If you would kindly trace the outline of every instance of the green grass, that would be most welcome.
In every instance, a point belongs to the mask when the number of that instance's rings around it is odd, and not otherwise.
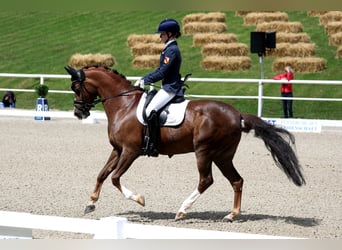
[[[153,69],[139,70],[132,68],[131,62],[133,58],[126,44],[127,36],[134,33],[139,34],[154,33],[159,22],[166,17],[176,18],[180,22],[185,15],[193,12],[189,11],[151,12],[135,11],[118,12],[112,11],[80,12],[58,12],[54,11],[38,12],[27,12],[0,12],[1,37],[0,42],[0,72],[9,73],[27,73],[66,74],[64,68],[68,63],[70,56],[76,53],[110,53],[115,57],[117,62],[114,67],[120,72],[127,76],[142,76]],[[323,57],[327,60],[327,70],[314,74],[304,74],[296,73],[296,79],[329,80],[341,80],[342,59],[335,59],[336,47],[328,46],[328,37],[324,32],[323,27],[318,25],[318,17],[308,17],[305,11],[288,11],[290,21],[300,21],[304,27],[304,31],[310,35],[312,42],[316,44],[316,56]],[[192,46],[192,36],[183,35],[179,40],[183,58],[182,75],[192,71],[194,77],[255,78],[260,78],[260,68],[259,59],[256,54],[252,54],[252,68],[246,71],[234,72],[219,72],[205,71],[200,68],[201,55],[200,49]],[[294,101],[294,112],[296,117],[330,119],[342,119],[342,102],[322,102]],[[231,95],[257,95],[257,84],[191,83],[187,93],[192,94]],[[330,97],[341,98],[342,94],[341,86],[301,85],[295,85],[293,94],[298,97]],[[236,34],[239,42],[250,45],[250,32],[254,30],[255,26],[244,26],[242,17],[235,16],[235,11],[226,12],[228,32]],[[49,109],[72,110],[72,94],[58,94],[48,93]],[[35,79],[13,78],[0,78],[0,88],[22,88],[33,89],[39,81]],[[230,103],[242,111],[257,114],[257,102],[253,100],[235,100],[224,100]],[[21,93],[17,92],[17,107],[31,109],[35,107],[36,95],[32,93]],[[265,101],[263,116],[282,117],[280,101]],[[70,81],[58,79],[47,79],[46,83],[51,89],[70,90]],[[264,66],[265,78],[272,78],[277,72],[272,71],[273,57],[265,57],[263,61]],[[279,85],[265,84],[264,95],[279,96]]]

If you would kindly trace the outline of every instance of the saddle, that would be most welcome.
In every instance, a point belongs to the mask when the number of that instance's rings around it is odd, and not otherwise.
[[[147,125],[147,128],[145,130],[144,140],[144,144],[142,150],[144,155],[152,156],[157,157],[159,153],[156,148],[159,140],[160,134],[160,126],[176,126],[182,123],[184,119],[186,107],[189,101],[185,100],[184,96],[176,96],[162,108],[157,112],[153,111],[148,118],[146,112],[146,108],[149,104],[157,92],[157,90],[153,89],[143,94],[139,102],[137,109],[137,118],[143,125]],[[191,74],[187,74],[184,80],[181,85],[185,85],[184,83]],[[184,87],[181,91],[185,92]]]

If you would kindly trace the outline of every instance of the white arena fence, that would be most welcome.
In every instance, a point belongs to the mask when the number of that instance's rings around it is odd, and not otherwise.
[[[0,239],[32,239],[32,229],[66,232],[89,234],[94,235],[93,239],[296,239],[292,237],[275,236],[256,234],[250,234],[230,232],[207,230],[149,225],[129,223],[126,218],[118,217],[106,217],[98,220],[94,219],[88,219],[52,216],[6,211],[0,211]]]
[[[226,99],[253,99],[258,101],[258,116],[262,117],[263,104],[263,100],[275,100],[288,99],[310,101],[324,101],[341,102],[342,98],[317,98],[295,97],[289,98],[269,96],[263,96],[263,88],[264,84],[279,84],[280,80],[260,79],[249,79],[227,78],[197,78],[191,77],[187,80],[190,82],[221,83],[231,83],[238,84],[242,83],[247,84],[258,84],[258,96],[244,96],[214,95],[186,95],[187,97],[192,98]],[[291,131],[308,132],[321,132],[321,127],[342,127],[342,121],[338,120],[320,120],[298,119],[263,118],[266,120],[276,125],[282,126]],[[13,110],[0,109],[0,115],[9,116],[42,116],[55,117],[74,118],[73,113],[71,112],[59,112],[53,111],[44,112],[44,114],[36,114],[39,111],[11,109]],[[40,84],[44,84],[45,79],[70,79],[70,75],[44,74],[22,74],[0,73],[0,77],[23,78],[31,78],[40,80]],[[342,81],[322,80],[293,80],[289,83],[298,84],[321,85],[342,85]],[[105,113],[93,111],[90,117],[82,122],[87,123],[96,123],[98,119],[106,119]],[[11,90],[17,92],[34,92],[34,89],[22,89],[0,88],[0,91],[4,91]],[[72,90],[56,90],[50,89],[49,93],[73,94]],[[129,77],[128,75],[127,79],[133,81],[141,78],[139,77]]]
[[[258,96],[234,96],[224,95],[220,96],[206,95],[187,95],[188,97],[197,98],[233,99],[258,99],[258,116],[262,116],[262,104],[263,100],[270,99],[278,100],[283,99],[303,100],[310,101],[335,101],[339,102],[342,101],[342,98],[315,98],[295,97],[289,98],[269,96],[263,96],[263,85],[266,83],[280,84],[280,80],[266,79],[251,79],[229,78],[197,78],[191,77],[187,80],[190,82],[202,82],[209,83],[213,82],[220,83],[258,83]],[[46,74],[20,74],[4,73],[0,73],[0,77],[23,78],[33,78],[40,79],[40,84],[44,84],[44,79],[70,79],[70,75]],[[342,81],[332,80],[291,80],[290,83],[297,84],[324,85],[342,85]],[[18,92],[34,92],[34,89],[18,89],[0,88],[0,91],[5,91],[10,90]],[[67,90],[54,90],[52,89],[48,92],[55,93],[71,94],[74,92]],[[140,79],[140,77],[127,76],[127,79],[132,81]]]

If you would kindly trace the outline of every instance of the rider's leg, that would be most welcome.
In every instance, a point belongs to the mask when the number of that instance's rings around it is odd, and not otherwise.
[[[175,95],[174,93],[168,92],[163,89],[162,89],[158,91],[158,92],[154,97],[146,109],[147,121],[148,136],[145,140],[143,149],[145,154],[153,156],[158,156],[158,152],[156,148],[159,138],[159,118],[156,112],[160,109],[170,101]]]
[[[176,94],[171,92],[168,92],[163,89],[160,89],[154,97],[146,109],[146,114],[148,118],[153,110],[157,111],[160,109],[170,101]]]

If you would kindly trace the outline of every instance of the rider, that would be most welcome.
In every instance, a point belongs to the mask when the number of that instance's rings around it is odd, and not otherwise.
[[[173,19],[166,19],[160,22],[158,29],[156,33],[160,33],[160,39],[165,45],[160,57],[160,64],[157,69],[138,80],[134,85],[142,88],[146,85],[150,85],[161,80],[162,82],[162,86],[149,104],[146,109],[148,135],[144,143],[144,154],[154,156],[158,156],[157,143],[158,143],[159,125],[157,112],[172,99],[176,96],[183,96],[182,84],[180,70],[182,60],[180,51],[176,41],[176,39],[181,36],[180,27],[177,21]]]

